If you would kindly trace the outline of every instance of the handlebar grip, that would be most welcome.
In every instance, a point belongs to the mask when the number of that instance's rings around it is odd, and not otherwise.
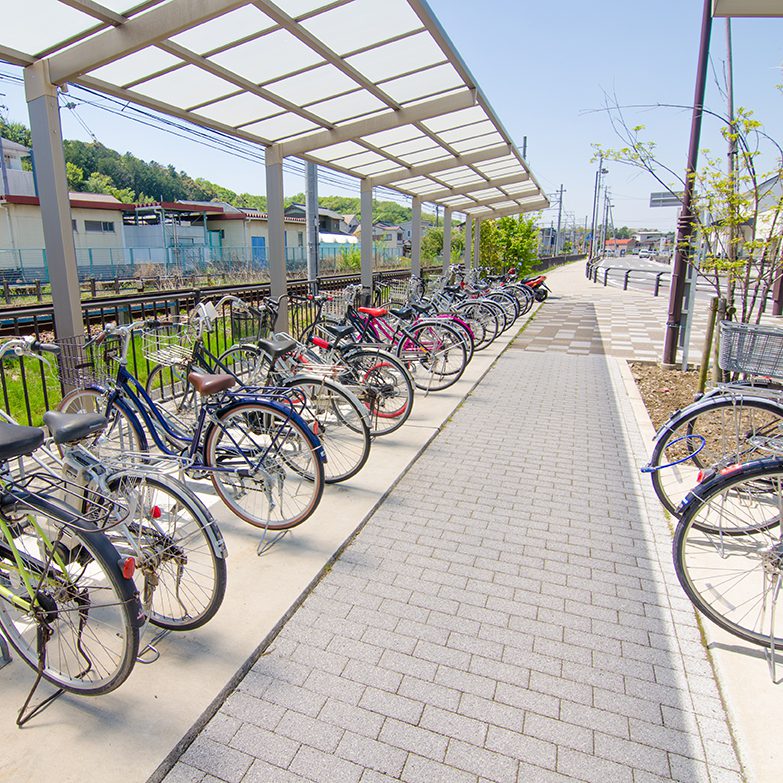
[[[36,340],[31,345],[31,349],[35,351],[57,355],[61,354],[61,349],[59,345],[52,343],[43,343]]]

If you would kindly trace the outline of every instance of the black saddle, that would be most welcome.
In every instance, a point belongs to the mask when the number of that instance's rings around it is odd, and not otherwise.
[[[30,454],[34,451],[43,443],[45,435],[43,428],[32,427],[0,422],[0,462],[5,462],[20,456]]]
[[[44,413],[43,419],[44,423],[52,435],[55,443],[60,444],[75,442],[97,433],[105,428],[107,421],[106,417],[98,413],[66,413],[54,411]]]
[[[403,320],[411,320],[415,315],[413,308],[409,305],[398,309],[390,309],[389,312],[395,316]]]
[[[352,334],[355,328],[350,324],[333,324],[325,323],[324,327],[326,331],[335,336],[338,340],[346,337]]]
[[[292,338],[275,335],[269,339],[258,339],[258,346],[274,360],[296,348],[297,342]]]

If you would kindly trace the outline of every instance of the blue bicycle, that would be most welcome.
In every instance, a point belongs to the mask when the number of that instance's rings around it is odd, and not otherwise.
[[[298,410],[305,401],[289,389],[232,390],[237,381],[230,375],[193,373],[188,379],[202,401],[194,425],[178,419],[170,410],[155,401],[128,368],[129,350],[133,358],[146,337],[159,346],[159,331],[171,334],[172,325],[146,321],[122,326],[109,324],[93,340],[81,337],[61,340],[60,377],[64,384],[72,387],[60,403],[59,410],[71,413],[100,411],[110,422],[90,445],[97,454],[141,462],[150,462],[150,438],[164,459],[172,460],[191,478],[210,478],[219,497],[236,515],[253,526],[276,531],[289,529],[304,522],[316,509],[323,493],[325,452],[319,440],[307,426]],[[180,345],[190,340],[188,323],[181,323]]]

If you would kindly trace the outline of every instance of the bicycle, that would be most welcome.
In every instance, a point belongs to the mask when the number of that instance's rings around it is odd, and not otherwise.
[[[49,411],[42,416],[51,438],[30,455],[30,460],[54,479],[61,477],[82,490],[79,508],[88,515],[94,497],[113,497],[129,511],[125,520],[114,520],[105,533],[121,555],[133,558],[136,564],[135,573],[144,610],[151,624],[167,630],[191,630],[202,626],[213,617],[221,605],[226,589],[226,550],[223,538],[212,516],[199,498],[183,484],[150,468],[129,469],[95,457],[81,442],[100,433],[108,421],[98,413],[66,414]],[[36,341],[29,337],[9,339],[0,346],[0,362],[7,354],[46,361],[35,349]],[[58,346],[37,344],[43,351],[53,353]],[[17,424],[7,415],[0,411],[0,416],[8,423]]]
[[[86,696],[105,694],[118,688],[130,675],[139,652],[139,630],[146,620],[133,579],[135,563],[132,557],[122,558],[99,527],[124,512],[112,498],[93,498],[90,519],[66,500],[80,497],[80,491],[61,479],[35,472],[14,476],[9,463],[29,456],[44,442],[44,430],[1,422],[0,427],[0,630],[17,653],[36,673],[34,684],[16,720],[20,727],[64,691]],[[27,708],[41,679],[53,684],[58,691],[28,713]]]
[[[75,338],[61,343],[65,349],[61,358],[61,377],[77,388],[65,395],[58,408],[64,412],[85,412],[104,411],[109,423],[106,429],[92,441],[90,448],[100,456],[104,451],[143,463],[150,460],[148,434],[164,458],[174,462],[182,472],[196,478],[210,478],[219,497],[237,516],[254,526],[270,530],[287,530],[302,523],[313,514],[323,494],[325,453],[317,437],[311,432],[295,408],[303,403],[292,390],[230,391],[237,384],[233,376],[191,373],[189,381],[202,399],[193,429],[171,415],[165,407],[154,401],[141,383],[128,371],[128,351],[133,334],[143,329],[158,329],[158,322],[138,322],[125,326],[107,325],[95,339]]]
[[[699,481],[699,473],[710,467],[721,467],[783,453],[783,394],[779,387],[765,383],[760,385],[742,381],[721,385],[682,410],[675,411],[670,418],[657,432],[649,463],[641,470],[650,474],[654,490],[663,506],[672,514],[679,514],[678,508],[690,489]],[[721,325],[721,352],[719,364],[723,370],[753,377],[764,376],[783,377],[783,330],[724,321]]]
[[[286,362],[285,355],[301,347],[292,339],[281,336],[276,340],[257,339],[251,348],[247,343],[230,348],[217,357],[205,344],[204,335],[212,331],[221,306],[228,303],[250,311],[251,307],[234,296],[226,296],[217,303],[200,303],[188,317],[198,336],[188,356],[184,359],[179,344],[170,358],[159,347],[153,354],[160,363],[150,371],[146,384],[147,393],[158,403],[171,403],[179,419],[188,412],[195,419],[198,396],[188,378],[191,372],[223,373],[232,375],[241,386],[250,386],[254,390],[264,387],[287,388],[303,397],[300,414],[310,429],[318,435],[327,457],[324,469],[324,480],[328,483],[342,482],[355,476],[367,462],[371,445],[367,411],[350,390],[322,374],[313,374],[313,368]]]

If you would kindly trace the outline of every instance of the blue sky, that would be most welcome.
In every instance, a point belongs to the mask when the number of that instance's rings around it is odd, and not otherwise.
[[[615,147],[618,143],[604,110],[605,93],[615,94],[620,105],[650,107],[660,104],[688,104],[692,103],[702,0],[657,0],[653,4],[615,0],[543,2],[524,0],[428,0],[432,8],[511,135],[521,148],[523,135],[528,137],[528,161],[548,193],[565,185],[564,209],[580,223],[591,213],[595,165],[590,162],[592,142]],[[77,109],[78,117],[105,145],[174,166],[239,191],[264,193],[264,169],[223,151],[212,150],[84,105]],[[783,79],[783,19],[733,19],[736,104],[752,108],[773,137],[783,140],[783,96],[775,88]],[[661,188],[647,176],[612,163],[607,180],[613,195],[615,225],[673,228],[674,209],[648,209],[649,192]],[[631,124],[644,124],[658,145],[660,156],[678,172],[684,168],[691,112],[682,109],[641,108],[626,110]],[[22,87],[0,81],[0,104],[8,105],[12,118],[27,121]],[[712,58],[715,73],[722,75],[725,56],[725,20],[714,20]],[[62,112],[65,137],[89,140],[89,134],[71,111]],[[716,121],[705,121],[704,146],[723,154]],[[724,104],[711,71],[707,105],[722,112]],[[320,192],[358,195],[358,182],[339,187],[324,181]],[[298,176],[286,177],[286,192],[302,192],[304,183]],[[556,217],[553,211],[544,214],[544,223]],[[10,66],[0,66],[0,72],[15,72]]]

